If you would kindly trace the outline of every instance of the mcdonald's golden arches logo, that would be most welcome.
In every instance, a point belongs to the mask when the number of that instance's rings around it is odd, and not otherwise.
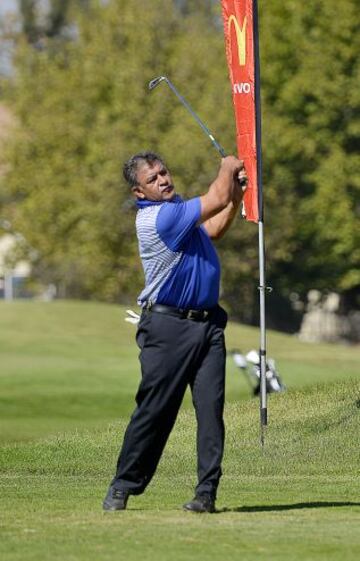
[[[246,35],[247,21],[247,17],[244,18],[242,28],[234,15],[231,15],[228,20],[228,33],[231,38],[231,25],[233,24],[235,29],[237,45],[238,49],[238,58],[240,66],[245,66],[246,62]]]

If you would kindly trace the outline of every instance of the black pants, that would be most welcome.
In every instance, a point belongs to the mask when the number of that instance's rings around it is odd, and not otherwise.
[[[215,497],[220,477],[224,443],[224,427],[223,418],[225,375],[225,355],[224,330],[227,319],[226,311],[217,306],[206,321],[195,321],[155,312],[143,311],[137,333],[137,342],[141,350],[140,357],[142,377],[136,397],[137,406],[126,430],[117,466],[117,472],[111,484],[116,488],[126,490],[135,495],[143,492],[153,476],[174,423],[188,384],[191,388],[197,423],[198,482],[196,494],[209,493]]]

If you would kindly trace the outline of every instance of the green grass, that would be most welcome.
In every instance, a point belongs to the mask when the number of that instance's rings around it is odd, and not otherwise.
[[[217,515],[196,515],[181,511],[181,504],[192,496],[195,482],[195,429],[194,416],[187,398],[154,479],[144,495],[130,499],[126,513],[102,514],[101,502],[111,476],[138,380],[137,350],[133,342],[134,328],[123,321],[124,310],[116,306],[71,302],[42,303],[16,302],[0,305],[0,384],[2,445],[0,455],[1,514],[0,558],[6,561],[55,560],[83,561],[108,560],[226,560],[355,561],[359,558],[360,538],[359,422],[360,418],[359,347],[303,345],[294,337],[269,332],[269,354],[276,358],[288,389],[285,394],[269,396],[270,421],[263,450],[259,445],[258,402],[250,398],[245,380],[229,360],[226,415],[227,434],[224,473],[219,492]],[[230,324],[228,331],[228,346],[248,350],[258,345],[258,330]]]

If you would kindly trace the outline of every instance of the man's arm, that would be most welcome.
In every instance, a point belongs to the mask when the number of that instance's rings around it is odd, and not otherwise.
[[[237,198],[238,180],[239,173],[243,170],[243,162],[235,157],[233,156],[227,156],[226,158],[222,159],[218,175],[214,182],[210,186],[208,192],[204,195],[200,197],[201,207],[201,212],[200,223],[205,223],[223,211],[225,211],[229,205],[231,205],[233,200]]]
[[[209,236],[213,239],[221,239],[223,236],[230,226],[237,214],[247,186],[241,186],[238,180],[244,179],[247,179],[246,173],[243,168],[238,175],[238,179],[235,179],[234,184],[232,200],[224,209],[214,216],[203,223],[204,226]]]

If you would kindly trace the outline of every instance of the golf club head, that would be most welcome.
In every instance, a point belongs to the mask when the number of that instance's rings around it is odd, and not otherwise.
[[[148,86],[150,91],[157,87],[160,82],[164,80],[167,80],[165,76],[161,76],[156,78],[155,78],[149,82],[149,86]]]

